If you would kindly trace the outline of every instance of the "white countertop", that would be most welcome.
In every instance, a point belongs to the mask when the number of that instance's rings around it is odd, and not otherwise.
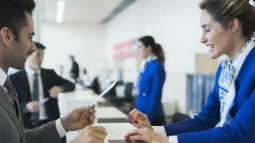
[[[115,107],[97,107],[96,110],[96,118],[107,119],[112,119],[116,118],[118,119],[122,118],[123,119],[127,119],[128,117],[127,115]]]
[[[89,105],[89,104],[93,103],[93,101],[99,96],[96,94],[91,90],[77,90],[73,92],[60,93],[58,97],[58,103],[60,114],[61,117],[65,115],[69,112],[73,110],[75,108]],[[98,101],[101,103],[104,103],[106,99],[102,98]]]

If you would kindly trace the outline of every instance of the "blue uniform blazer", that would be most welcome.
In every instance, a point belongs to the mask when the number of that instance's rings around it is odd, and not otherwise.
[[[254,119],[255,111],[255,46],[246,57],[237,77],[235,82],[236,92],[236,101],[230,111],[232,119],[229,125],[225,125],[222,127],[215,127],[220,120],[220,113],[219,88],[218,81],[222,68],[221,64],[219,67],[216,74],[216,79],[213,91],[209,95],[206,105],[202,109],[200,113],[192,119],[188,119],[184,121],[178,123],[172,124],[168,124],[164,125],[165,130],[168,136],[173,135],[178,135],[178,143],[197,143],[226,142],[255,142],[255,117]]]
[[[164,117],[164,113],[161,101],[163,85],[165,81],[166,75],[163,64],[158,60],[156,59],[150,62],[145,69],[141,76],[141,79],[139,83],[139,95],[137,99],[136,106],[137,109],[142,112],[146,114],[151,122],[153,122],[155,118],[160,118]]]

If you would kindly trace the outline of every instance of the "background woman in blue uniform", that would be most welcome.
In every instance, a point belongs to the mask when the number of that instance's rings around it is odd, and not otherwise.
[[[140,38],[138,42],[139,51],[143,59],[138,80],[139,80],[139,95],[137,99],[136,106],[136,108],[147,115],[152,125],[160,125],[165,124],[165,122],[164,113],[161,101],[163,85],[165,81],[166,75],[164,67],[164,63],[165,59],[163,50],[161,46],[159,44],[155,43],[155,40],[150,36],[145,36],[141,38]]]
[[[227,55],[226,59],[222,61],[217,70],[214,88],[208,97],[207,102],[198,115],[191,119],[176,123],[168,124],[152,130],[149,121],[144,114],[135,109],[129,114],[138,121],[139,127],[143,129],[138,129],[129,133],[127,138],[134,140],[141,140],[158,142],[181,143],[210,143],[219,142],[223,143],[238,142],[242,143],[247,142],[255,143],[255,42],[252,38],[252,36],[255,31],[255,7],[250,4],[247,0],[202,0],[200,6],[202,11],[200,20],[202,31],[201,43],[208,47],[211,58],[214,59],[223,55]]]

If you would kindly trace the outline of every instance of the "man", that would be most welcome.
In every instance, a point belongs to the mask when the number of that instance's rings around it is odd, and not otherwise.
[[[88,75],[87,71],[84,67],[82,71],[83,71],[83,73],[80,78],[80,81],[79,81],[82,86],[87,88],[91,86],[91,82]]]
[[[10,76],[10,79],[14,86],[19,100],[19,104],[22,115],[23,123],[25,128],[29,129],[40,126],[51,121],[56,120],[59,116],[59,111],[57,101],[57,97],[60,92],[72,91],[75,89],[75,85],[69,81],[64,79],[56,74],[54,70],[50,70],[41,68],[41,65],[43,60],[45,47],[41,44],[35,41],[35,45],[37,50],[31,53],[29,53],[26,59],[26,64],[25,69],[18,72]],[[42,103],[44,99],[46,103]]]
[[[79,77],[79,68],[78,64],[75,60],[74,55],[73,57],[71,54],[70,59],[72,63],[72,65],[70,73],[71,78],[73,78],[76,83],[77,81],[77,80]]]
[[[0,0],[0,129],[0,142],[27,143],[60,143],[62,138],[66,133],[66,131],[77,130],[85,127],[73,141],[74,142],[101,142],[105,139],[106,133],[104,127],[94,127],[89,125],[93,124],[95,112],[92,107],[83,107],[75,109],[69,114],[64,117],[46,124],[38,128],[30,130],[24,131],[24,129],[19,109],[16,93],[13,86],[10,82],[7,76],[8,68],[11,67],[19,69],[23,69],[27,54],[36,50],[32,37],[34,33],[32,15],[32,10],[34,9],[35,5],[33,0]],[[88,110],[86,116],[81,117],[81,115]]]

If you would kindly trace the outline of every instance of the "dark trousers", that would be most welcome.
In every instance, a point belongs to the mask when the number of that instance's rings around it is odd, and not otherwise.
[[[163,117],[159,117],[161,118],[155,118],[153,122],[150,124],[153,126],[161,126],[165,124],[166,124],[165,118]]]

